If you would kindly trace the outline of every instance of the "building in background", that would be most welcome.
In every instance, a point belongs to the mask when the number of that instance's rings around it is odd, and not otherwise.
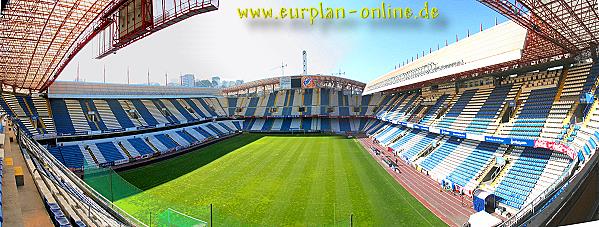
[[[221,83],[220,77],[216,76],[214,76],[211,78],[212,86],[213,87],[218,87],[222,84]]]
[[[198,87],[207,88],[212,87],[212,82],[209,80],[203,79],[205,80],[200,80],[196,81],[195,86]]]
[[[195,78],[194,74],[184,74],[186,75],[182,75],[180,80],[181,82],[181,86],[186,87],[194,87],[195,85]]]

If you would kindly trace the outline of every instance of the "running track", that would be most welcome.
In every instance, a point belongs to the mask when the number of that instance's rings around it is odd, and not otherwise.
[[[462,197],[446,191],[441,192],[439,183],[433,180],[428,176],[418,171],[415,168],[405,163],[400,157],[398,165],[401,173],[394,172],[379,157],[372,153],[370,147],[375,147],[382,151],[383,155],[395,156],[390,152],[388,152],[386,148],[378,144],[373,143],[370,138],[358,139],[364,147],[379,163],[391,175],[408,191],[426,207],[447,224],[451,226],[462,226],[468,219],[470,215],[475,213],[472,207],[472,198],[466,196]]]

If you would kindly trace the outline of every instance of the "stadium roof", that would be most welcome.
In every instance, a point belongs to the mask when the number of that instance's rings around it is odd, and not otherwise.
[[[577,57],[583,59],[592,57],[593,52],[599,52],[597,48],[599,41],[599,3],[595,0],[478,0],[482,3],[504,15],[526,30],[524,45],[521,49],[521,55],[517,58],[503,58],[494,62],[494,64],[482,64],[477,68],[467,67],[468,61],[452,70],[436,70],[430,73],[419,69],[413,69],[414,65],[421,66],[428,63],[438,65],[436,61],[423,61],[425,57],[380,77],[370,82],[365,89],[365,94],[393,89],[394,90],[406,90],[418,88],[428,84],[461,79],[533,65],[559,60]],[[515,33],[507,32],[494,35],[507,39],[511,39],[515,36],[520,37],[521,33]],[[491,56],[482,56],[477,62],[481,62]],[[497,46],[491,49],[499,54],[496,50],[503,47]],[[469,57],[467,53],[462,57]],[[492,39],[492,35],[486,39]],[[417,74],[416,80],[413,74]]]
[[[193,87],[171,86],[156,86],[141,84],[114,84],[106,83],[86,82],[56,81],[48,88],[48,98],[105,98],[112,99],[119,98],[123,99],[136,98],[180,98],[203,97],[214,97],[220,95],[220,89],[216,88],[203,88]]]
[[[522,56],[526,46],[527,30],[513,22],[509,21],[473,35],[428,54],[420,57],[403,66],[383,75],[368,83],[363,94],[369,94],[377,92],[386,91],[390,89],[403,89],[407,90],[422,86],[426,83],[435,80],[448,81],[465,75],[480,74],[485,74],[494,69],[502,68],[519,60]]]
[[[365,86],[365,83],[353,80],[335,76],[319,75],[309,75],[305,76],[299,75],[300,76],[295,76],[275,77],[263,79],[258,80],[245,83],[244,84],[228,88],[224,88],[222,91],[223,94],[233,94],[248,93],[252,93],[252,90],[256,91],[261,90],[267,90],[267,87],[271,87],[273,88],[279,86],[282,78],[293,78],[300,79],[303,77],[309,77],[315,81],[317,87],[328,87],[333,88],[346,89],[351,90],[357,92],[361,92]]]
[[[144,12],[142,21],[144,27],[128,28],[140,24],[138,16],[132,20],[124,20],[119,17],[120,10],[132,14],[128,10],[133,3],[131,0],[10,0],[0,16],[0,84],[15,89],[22,89],[38,91],[47,89],[59,75],[66,66],[84,46],[97,36],[102,38],[99,47],[101,54],[111,53],[148,35],[195,15],[218,9],[218,0],[163,1],[158,5],[142,5]],[[124,30],[119,30],[120,21],[130,21],[121,26]],[[123,40],[126,35],[127,39]]]
[[[111,1],[107,0],[13,0],[8,3],[7,9],[3,11],[0,20],[0,82],[4,85],[20,88],[35,90],[39,90],[56,74],[59,66],[72,57],[69,55],[73,52],[75,42],[83,32]]]
[[[543,43],[538,46],[540,52],[553,53],[557,52],[574,54],[578,54],[582,51],[595,47],[599,42],[599,3],[595,0],[485,0],[478,0],[481,2],[543,38]]]

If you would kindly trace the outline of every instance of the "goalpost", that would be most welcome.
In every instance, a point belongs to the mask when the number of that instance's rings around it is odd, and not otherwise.
[[[290,131],[292,135],[294,134],[298,134],[302,133],[304,134],[306,133],[305,130],[297,128],[290,128]]]

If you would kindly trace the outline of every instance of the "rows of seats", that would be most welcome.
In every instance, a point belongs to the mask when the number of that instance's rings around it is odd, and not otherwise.
[[[245,119],[244,130],[249,131],[274,131],[281,132],[304,131],[313,131],[334,132],[338,133],[347,132],[356,132],[361,131],[366,124],[367,120],[360,118],[321,118],[306,117],[302,118],[257,118]]]
[[[363,132],[368,135],[374,137],[378,131],[384,128],[389,125],[393,125],[391,123],[384,121],[376,120],[372,119],[368,121],[367,125],[363,128]]]
[[[57,146],[52,146],[48,148],[51,154],[69,168],[75,169],[79,169],[86,165],[99,165],[112,164],[116,165],[126,163],[132,160],[149,157],[157,153],[167,153],[172,151],[201,143],[207,140],[222,137],[236,132],[242,129],[241,121],[237,120],[223,121],[204,123],[197,125],[149,133],[111,138],[62,143]]]
[[[462,140],[454,138],[448,138],[450,139],[443,140],[438,147],[427,156],[424,157],[420,163],[423,168],[428,171],[431,176],[436,180],[440,181],[448,178],[452,172],[456,170],[457,166],[464,162],[475,150],[479,142],[468,140]],[[455,174],[452,181],[456,183],[461,181],[465,181],[467,179],[457,178]]]
[[[514,77],[510,77],[507,79],[502,81],[501,84],[504,85],[511,84],[516,87],[533,87],[549,85],[554,84],[559,84],[559,77],[563,71],[560,70],[549,70],[545,71],[532,72],[528,73]]]
[[[511,135],[511,136],[527,138],[534,138],[539,137],[550,113],[557,91],[557,87],[554,85],[547,85],[544,87],[538,87],[532,90],[526,89],[522,91],[521,100],[521,106],[517,111],[516,116],[510,122],[505,124],[501,134]]]
[[[28,100],[29,98],[33,104],[34,105],[29,105],[30,107],[35,108],[36,112],[36,116],[40,121],[38,128],[40,131],[46,134],[51,134],[55,133],[54,123],[50,114],[49,107],[48,103],[47,103],[46,99],[43,98],[39,96],[26,96]]]
[[[383,119],[394,122],[403,121],[407,121],[411,114],[420,103],[422,101],[422,97],[417,93],[406,93],[400,94],[392,95],[385,105],[379,107],[377,112],[374,113],[377,118]]]
[[[532,199],[537,196],[562,175],[570,161],[565,155],[538,148],[524,148],[518,147],[512,151],[511,155],[510,166],[506,167],[507,171],[496,187],[494,192],[497,197],[497,201],[515,209],[519,209]]]
[[[384,129],[376,134],[376,136],[375,136],[380,143],[385,146],[389,146],[395,140],[406,132],[406,128],[402,126],[398,125],[390,125]]]
[[[360,111],[359,116],[372,116],[374,113],[375,109],[379,106],[379,102],[383,99],[383,95],[380,93],[373,93],[375,94],[364,95],[359,98],[360,99]]]
[[[570,67],[564,70],[564,75],[562,88],[559,92],[555,102],[552,106],[541,134],[540,135],[541,138],[552,140],[564,140],[569,126],[567,120],[569,120],[568,114],[572,113],[577,105],[583,93],[584,85],[589,76],[592,64],[590,63],[584,63]]]
[[[439,165],[443,160],[451,155],[455,151],[457,146],[461,143],[461,139],[454,137],[448,137],[441,140],[438,148],[433,151],[427,156],[420,160],[418,163],[423,169],[427,171],[431,171]]]
[[[207,100],[201,99],[149,99],[145,100],[89,99],[50,99],[51,108],[56,126],[58,134],[64,135],[77,134],[84,134],[90,131],[99,131],[103,132],[120,131],[132,128],[141,128],[180,124],[222,116],[216,113],[213,109],[223,109],[219,106],[214,106],[207,104]]]
[[[258,117],[283,116],[310,116],[315,115],[338,116],[354,116],[366,114],[372,114],[381,95],[359,96],[361,95],[348,94],[344,91],[325,88],[320,89],[298,89],[280,90],[256,95],[221,98],[220,100],[227,112],[229,116]]]
[[[8,93],[3,93],[0,97],[0,102],[1,110],[9,115],[13,117],[14,122],[22,128],[26,129],[25,131],[28,135],[33,136],[53,132],[53,127],[51,123],[47,130],[45,125],[49,122],[48,114],[43,112],[38,113],[37,109],[44,110],[48,108],[43,106],[38,106],[31,96],[21,95],[15,95]]]
[[[443,128],[460,128],[459,123],[461,123],[459,120],[455,127],[453,126],[458,118],[467,107],[477,93],[478,89],[472,89],[466,90],[461,93],[457,96],[456,102],[452,103],[451,106],[440,121],[436,125]],[[481,99],[477,97],[476,99]],[[466,125],[469,123],[467,121]]]
[[[39,113],[37,111],[36,107],[33,102],[31,96],[16,96],[12,97],[9,95],[4,95],[10,99],[16,99],[19,105],[19,111],[23,111],[26,116],[20,116],[18,121],[20,126],[25,126],[32,135],[46,134],[45,128],[41,125],[44,123],[40,121]],[[40,124],[40,127],[33,127],[38,124]]]
[[[462,121],[466,122],[470,121],[469,125],[466,127],[465,131],[478,133],[485,133],[490,134],[494,133],[498,126],[497,120],[501,111],[507,103],[507,95],[511,89],[511,85],[504,85],[500,86],[497,86],[493,88],[484,102],[481,106],[471,108],[475,111],[475,116],[470,115],[470,119],[468,119],[469,116],[465,115],[466,119]]]
[[[400,139],[394,144],[390,145],[393,149],[398,151],[402,157],[411,162],[415,161],[417,153],[418,154],[428,147],[432,145],[442,138],[442,136],[437,134],[432,133],[428,133],[423,131],[417,133],[413,131],[409,134],[408,134]],[[410,137],[409,135],[414,135]]]
[[[565,77],[564,86],[561,93],[562,98],[578,99],[583,91],[588,78],[590,74],[592,63],[585,63],[580,65],[574,66],[568,69]]]
[[[579,159],[583,161],[593,155],[596,148],[599,147],[599,105],[589,106],[589,113],[586,117],[588,121],[586,125],[583,126],[584,122],[579,123],[573,126],[573,131],[570,136],[570,146],[576,151],[578,151]]]
[[[25,157],[27,166],[33,177],[35,183],[54,226],[122,226],[123,224],[112,216],[78,187],[74,186],[75,184],[71,179],[78,179],[73,174],[73,178],[68,177],[66,174],[72,174],[64,171],[42,155],[36,155],[37,159],[27,154]],[[26,142],[22,144],[35,154],[42,152],[37,146],[31,146],[30,142]]]
[[[91,124],[94,124],[89,117],[84,113],[79,100],[71,99],[66,99],[62,101],[64,101],[67,112],[71,122],[72,122],[73,130],[69,132],[75,133],[79,132],[84,133],[91,131]],[[53,107],[52,111],[54,112],[55,110]]]
[[[578,151],[578,156],[581,161],[584,161],[594,154],[597,147],[599,147],[599,106],[596,102],[585,110],[587,123],[582,122],[572,126],[574,130],[573,130],[568,141],[575,151]],[[590,92],[594,86],[599,76],[599,62],[595,58],[595,62],[587,66],[590,73],[587,77],[582,92]],[[587,71],[586,66],[585,68],[580,70]],[[595,95],[599,94],[598,93],[596,88]],[[583,72],[582,75],[586,74]]]
[[[538,137],[552,139],[563,139],[565,132],[563,125],[565,117],[576,103],[574,99],[563,99],[550,104],[551,96],[560,87],[550,88],[552,83],[558,83],[562,70],[550,70],[531,73],[505,79],[496,85],[485,84],[478,87],[464,88],[456,95],[439,93],[437,97],[424,97],[418,92],[408,92],[396,94],[383,94],[379,93],[363,96],[355,95],[339,90],[325,88],[319,89],[294,89],[274,91],[256,95],[218,98],[158,99],[51,99],[44,104],[44,99],[3,93],[0,105],[6,112],[16,117],[16,123],[32,135],[42,135],[52,133],[65,136],[94,133],[103,133],[179,124],[217,117],[236,116],[255,117],[286,117],[324,115],[333,117],[342,116],[375,116],[380,119],[393,122],[409,121],[441,128],[477,133],[506,135],[522,137]],[[312,120],[295,119],[293,120],[250,120],[251,130],[291,130],[300,129],[330,131],[356,131],[365,125],[362,121],[355,125],[351,119],[335,119]],[[590,64],[581,64],[566,70],[563,89],[563,94],[577,94],[580,90],[582,76],[591,70]],[[517,98],[516,112],[508,123],[500,123],[499,119],[508,102]],[[540,94],[543,102],[527,99]]]
[[[0,106],[4,112],[9,114],[21,128],[25,129],[25,132],[32,136],[38,135],[55,134],[60,136],[88,134],[92,132],[106,133],[134,129],[180,124],[220,117],[224,117],[228,115],[221,105],[219,100],[215,98],[158,99],[46,99],[36,96],[15,94],[4,92],[0,100]]]
[[[594,59],[593,65],[590,70],[590,72],[587,77],[583,88],[583,92],[589,92],[593,90],[597,84],[597,81],[599,77],[599,58],[595,58],[597,59]],[[596,96],[599,92],[599,89],[595,89],[595,92]]]
[[[502,156],[505,152],[508,146],[484,142],[473,142],[469,144],[474,147],[473,151],[465,157],[462,162],[455,166],[454,170],[447,176],[447,179],[456,184],[462,187],[466,187],[473,188],[477,186],[475,182],[476,178],[492,161],[497,156]],[[466,151],[466,148],[459,147],[458,152]],[[464,146],[462,143],[460,146]]]
[[[507,103],[508,94],[511,89],[511,85],[490,86],[466,90],[463,92],[441,120],[436,126],[449,129],[460,130],[468,132],[479,133],[493,134],[499,125],[497,121],[500,113]]]
[[[566,100],[562,99],[554,102],[551,107],[547,116],[547,118],[539,136],[541,138],[552,140],[562,140],[567,132],[567,131],[563,126],[568,122],[564,122],[571,110],[576,101],[572,100]]]
[[[383,121],[375,120],[379,122],[369,122],[365,130],[368,135],[384,146],[392,148],[401,157],[419,166],[429,174],[434,180],[451,182],[461,187],[473,190],[478,187],[481,182],[476,180],[481,178],[484,171],[493,165],[495,157],[508,157],[505,173],[499,175],[491,189],[497,194],[499,202],[514,209],[519,209],[526,203],[535,198],[545,189],[555,182],[564,172],[572,161],[566,155],[543,149],[515,147],[508,153],[508,146],[498,144],[444,136],[415,129],[408,129]],[[428,148],[433,150],[429,152],[424,152],[422,157],[415,156]],[[595,136],[595,140],[599,142],[599,131]],[[599,126],[599,112],[596,119]]]
[[[434,105],[430,106],[425,114],[421,117],[419,122],[420,124],[429,125],[435,120],[441,110],[442,109],[447,106],[451,98],[450,95],[444,94],[445,95],[441,95],[438,99],[437,98]]]

